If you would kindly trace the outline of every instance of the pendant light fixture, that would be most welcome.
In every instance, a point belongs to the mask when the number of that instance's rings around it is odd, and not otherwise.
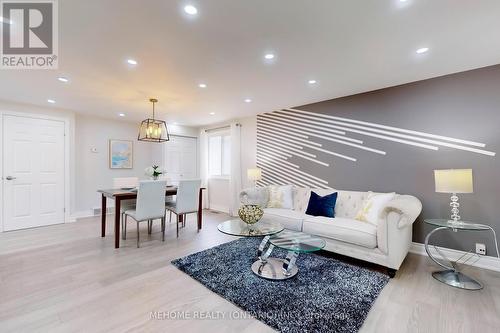
[[[152,98],[150,100],[151,104],[152,102],[153,114],[152,118],[149,118],[142,121],[139,130],[138,141],[156,142],[164,142],[169,141],[169,134],[167,128],[166,122],[162,120],[155,119],[155,104],[159,100]]]

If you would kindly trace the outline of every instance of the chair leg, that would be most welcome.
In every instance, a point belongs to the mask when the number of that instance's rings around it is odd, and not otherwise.
[[[172,211],[169,211],[169,223],[171,223],[172,217]]]
[[[139,223],[137,220],[137,248],[141,247],[140,246],[139,241]]]
[[[152,226],[153,220],[148,220],[148,234],[151,235],[152,233]]]

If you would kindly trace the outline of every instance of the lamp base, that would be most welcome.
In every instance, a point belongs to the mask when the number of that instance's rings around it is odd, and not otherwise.
[[[437,280],[448,285],[461,289],[472,290],[479,290],[483,289],[483,285],[479,282],[471,278],[460,272],[452,270],[447,270],[443,271],[432,272],[432,276]]]

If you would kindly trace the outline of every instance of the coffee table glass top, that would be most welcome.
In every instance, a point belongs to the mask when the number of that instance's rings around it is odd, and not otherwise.
[[[235,236],[251,237],[266,236],[275,234],[280,232],[284,230],[284,227],[280,224],[276,222],[266,221],[260,221],[252,225],[248,225],[248,224],[239,219],[234,219],[222,223],[218,225],[218,230],[223,233]]]
[[[472,222],[464,221],[455,222],[451,220],[445,219],[425,219],[424,221],[428,224],[440,227],[445,227],[449,228],[454,229],[477,231],[490,230],[489,226]]]
[[[290,230],[285,230],[277,234],[272,235],[269,240],[271,244],[277,247],[290,251],[302,253],[318,251],[324,248],[326,244],[324,240],[316,236],[311,235],[301,232],[294,231]]]

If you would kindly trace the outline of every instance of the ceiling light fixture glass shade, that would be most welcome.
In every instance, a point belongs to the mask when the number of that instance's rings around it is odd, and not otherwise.
[[[140,141],[153,142],[157,142],[157,143],[169,141],[169,134],[167,128],[166,122],[162,120],[155,119],[155,104],[159,101],[156,99],[149,99],[153,106],[153,114],[152,118],[149,118],[142,121],[139,129],[138,140]]]

